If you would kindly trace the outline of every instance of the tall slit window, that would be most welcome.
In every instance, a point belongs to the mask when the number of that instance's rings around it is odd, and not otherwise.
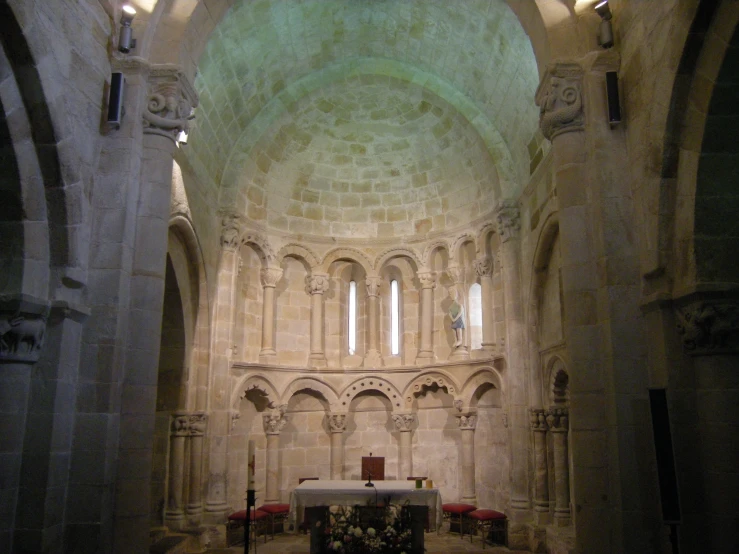
[[[356,317],[357,295],[356,282],[352,280],[349,284],[348,330],[348,343],[349,355],[354,355],[356,348]]]
[[[399,355],[399,345],[400,341],[399,332],[399,297],[398,284],[397,280],[392,280],[391,283],[391,354],[395,356]]]

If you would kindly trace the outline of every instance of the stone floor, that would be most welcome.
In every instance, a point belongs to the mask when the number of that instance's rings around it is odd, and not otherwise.
[[[483,551],[479,537],[475,539],[472,545],[468,537],[461,539],[458,535],[445,533],[439,534],[433,532],[425,534],[425,545],[427,554],[454,554],[458,553],[477,554],[528,554],[528,551],[514,550],[499,546],[486,546]],[[268,539],[265,545],[261,536],[257,545],[256,554],[281,554],[290,553],[309,554],[309,537],[304,535],[283,534],[276,536],[274,540]],[[235,554],[244,552],[244,544],[225,549],[208,550],[208,554]],[[250,552],[254,552],[253,546]]]

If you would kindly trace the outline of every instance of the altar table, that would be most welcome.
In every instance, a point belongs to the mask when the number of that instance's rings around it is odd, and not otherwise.
[[[309,480],[300,484],[290,494],[290,521],[294,526],[296,521],[302,521],[303,511],[306,507],[339,505],[348,506],[374,504],[375,500],[384,503],[389,496],[391,504],[403,505],[407,502],[411,505],[428,506],[431,520],[436,522],[436,529],[440,527],[442,520],[442,505],[441,496],[437,488],[415,488],[415,481],[379,481],[373,482],[374,487],[365,487],[366,481],[352,480]]]

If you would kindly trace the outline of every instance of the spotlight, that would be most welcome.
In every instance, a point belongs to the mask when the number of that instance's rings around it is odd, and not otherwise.
[[[177,146],[183,146],[187,144],[188,140],[188,133],[183,130],[178,133],[176,141]]]
[[[602,18],[598,39],[599,45],[604,48],[610,48],[614,45],[612,26],[611,20],[612,16],[608,2],[608,0],[604,0],[594,6],[595,11]]]
[[[593,6],[596,12],[603,20],[609,20],[612,18],[612,14],[610,8],[608,4],[608,0],[605,0]]]
[[[118,50],[123,53],[129,53],[131,49],[135,48],[136,44],[136,39],[133,38],[131,24],[137,11],[129,4],[125,4],[122,9],[120,24],[121,25],[119,37]]]

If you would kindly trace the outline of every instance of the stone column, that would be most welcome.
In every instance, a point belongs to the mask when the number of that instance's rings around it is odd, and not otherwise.
[[[433,351],[432,339],[434,311],[433,300],[433,291],[436,285],[436,273],[425,269],[418,272],[418,276],[421,286],[421,303],[420,346],[416,359],[416,364],[432,363],[435,358]]]
[[[283,272],[282,268],[269,266],[262,269],[260,273],[260,277],[263,288],[263,306],[262,329],[262,344],[260,354],[260,361],[264,362],[268,362],[272,360],[276,357],[276,351],[274,346],[275,340],[275,322],[274,318],[275,310],[275,302],[274,293],[276,285],[282,277]]]
[[[327,363],[323,346],[324,334],[323,295],[329,288],[329,278],[327,274],[314,273],[306,278],[308,290],[311,296],[311,336],[309,362],[310,367],[325,367]]]
[[[186,510],[191,522],[198,523],[197,517],[203,512],[202,495],[202,471],[203,449],[203,441],[207,426],[207,415],[203,412],[196,412],[189,415],[189,439],[190,443],[189,452],[190,459],[189,470],[189,492]]]
[[[379,348],[379,316],[380,288],[381,280],[379,276],[374,275],[366,277],[367,298],[368,306],[368,346],[364,361],[364,367],[381,367],[383,363],[382,357]]]
[[[408,413],[406,414],[392,414],[392,418],[396,428],[400,432],[399,441],[399,472],[398,479],[401,480],[413,475],[412,454],[412,435],[413,427],[416,421],[416,413]]]
[[[547,423],[553,435],[553,446],[555,482],[555,509],[554,518],[558,526],[567,526],[570,522],[569,468],[567,433],[569,428],[568,409],[557,408],[548,410],[546,418]]]
[[[329,428],[331,435],[331,453],[330,474],[332,480],[342,480],[344,473],[344,457],[343,434],[346,428],[346,414],[340,413],[332,413],[327,416]]]
[[[263,421],[265,432],[267,436],[266,453],[266,474],[265,503],[277,503],[280,501],[279,486],[279,435],[281,431],[287,423],[287,417],[282,409],[267,414],[263,414]]]
[[[189,415],[184,412],[175,412],[172,419],[170,439],[169,470],[169,476],[167,502],[167,508],[165,514],[165,522],[174,529],[182,529],[184,521],[184,513],[183,498],[185,463],[185,441],[189,433]]]
[[[528,511],[530,507],[527,473],[529,436],[526,391],[526,331],[524,323],[521,295],[521,283],[520,258],[521,254],[520,235],[520,216],[518,207],[515,202],[506,200],[499,204],[496,211],[497,228],[501,243],[500,250],[504,289],[506,328],[507,333],[506,348],[510,380],[509,385],[510,418],[509,431],[511,450],[511,507],[515,510]],[[528,518],[528,513],[513,513],[513,518],[519,520]]]
[[[530,421],[533,434],[534,444],[535,491],[534,502],[534,508],[538,519],[537,524],[545,524],[549,522],[549,483],[548,472],[547,443],[546,439],[547,435],[548,427],[545,410],[541,409],[530,409]]]
[[[461,454],[462,483],[461,496],[461,502],[477,505],[475,486],[475,465],[474,442],[474,433],[477,421],[477,415],[474,413],[466,413],[464,414],[457,414],[459,428],[461,431],[461,441],[462,445]]]
[[[496,345],[495,340],[494,317],[493,278],[493,265],[492,261],[488,256],[474,261],[473,266],[480,281],[481,289],[482,319],[482,347],[484,351],[489,352],[495,351]]]

